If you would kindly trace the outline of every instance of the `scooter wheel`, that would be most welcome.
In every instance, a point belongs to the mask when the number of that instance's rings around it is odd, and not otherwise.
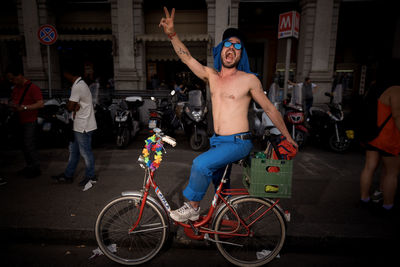
[[[299,148],[303,148],[306,142],[307,138],[307,133],[300,130],[296,130],[294,138],[295,142],[298,144]]]
[[[345,134],[340,134],[339,137],[339,141],[337,140],[336,135],[337,134],[333,134],[329,139],[329,147],[334,151],[340,153],[342,153],[348,150],[350,146],[350,141],[346,136]]]
[[[117,142],[116,140],[117,147],[121,148],[125,147],[129,144],[130,140],[130,133],[129,129],[125,128],[120,135],[117,136]]]
[[[190,145],[193,151],[198,151],[206,148],[207,144],[207,136],[205,132],[204,131],[200,131],[198,130],[196,135],[193,133],[190,138]]]

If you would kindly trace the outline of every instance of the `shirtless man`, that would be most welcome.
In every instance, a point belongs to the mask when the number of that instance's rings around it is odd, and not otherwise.
[[[215,69],[204,66],[191,56],[190,52],[180,40],[174,28],[174,20],[175,8],[170,12],[164,7],[166,17],[161,19],[159,27],[163,27],[171,42],[175,51],[179,57],[193,72],[197,76],[209,84],[210,88],[215,135],[210,138],[210,149],[196,158],[193,162],[189,183],[183,193],[190,203],[185,203],[184,206],[170,213],[171,218],[179,222],[190,220],[194,221],[199,218],[200,210],[199,203],[204,196],[211,181],[218,185],[223,170],[226,165],[241,159],[248,155],[252,149],[251,136],[249,131],[248,114],[249,105],[252,97],[260,105],[275,125],[287,139],[290,143],[297,147],[287,130],[280,114],[264,94],[262,86],[258,78],[253,74],[246,73],[238,68],[244,60],[248,64],[247,56],[239,38],[240,33],[236,30],[224,31],[224,41],[219,46],[220,58],[213,59],[221,63],[220,69]]]

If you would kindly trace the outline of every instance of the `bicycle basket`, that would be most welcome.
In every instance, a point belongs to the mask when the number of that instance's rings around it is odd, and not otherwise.
[[[251,158],[250,165],[244,167],[243,183],[251,195],[259,197],[276,198],[291,198],[292,176],[293,160],[280,160],[256,158]]]

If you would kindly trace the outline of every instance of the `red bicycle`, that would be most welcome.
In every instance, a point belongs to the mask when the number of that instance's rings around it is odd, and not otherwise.
[[[173,222],[177,225],[184,227],[184,231],[188,237],[198,240],[207,240],[215,243],[221,254],[230,262],[239,266],[261,266],[273,260],[279,253],[284,243],[286,235],[286,225],[288,218],[278,204],[279,199],[274,200],[251,196],[246,189],[223,189],[223,185],[227,182],[226,174],[228,169],[228,165],[214,196],[207,215],[201,216],[198,221],[184,223]],[[158,254],[169,236],[171,220],[169,216],[171,208],[155,181],[155,173],[157,160],[149,162],[148,157],[139,156],[139,162],[145,173],[142,191],[131,191],[123,192],[121,196],[108,203],[99,214],[96,222],[95,233],[99,247],[106,256],[116,262],[126,265],[136,265],[146,263]],[[159,157],[164,149],[163,142],[176,146],[175,140],[158,132],[145,142],[149,148],[156,147],[153,151]],[[152,187],[157,195],[158,200],[148,194]]]

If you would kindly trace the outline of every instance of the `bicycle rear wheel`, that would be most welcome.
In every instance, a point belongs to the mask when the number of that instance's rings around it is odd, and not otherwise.
[[[137,196],[124,196],[116,199],[107,204],[100,213],[96,221],[95,232],[97,243],[104,254],[113,261],[126,265],[134,265],[141,264],[150,260],[160,251],[167,237],[168,224],[160,209],[155,204],[147,199],[140,222],[133,232],[129,232],[137,220],[140,212],[141,199]]]
[[[263,199],[251,197],[246,197],[234,201],[231,205],[246,225],[251,225],[249,234],[246,236],[231,236],[228,234],[216,234],[215,237],[217,247],[223,256],[232,263],[238,266],[260,266],[265,264],[274,259],[281,249],[284,243],[286,235],[286,225],[283,217],[278,208],[274,207],[271,210],[267,211],[272,205]],[[243,234],[249,233],[246,229],[238,220],[233,212],[227,206],[216,216],[214,227],[214,231],[233,232]],[[261,215],[266,211],[265,215]]]

